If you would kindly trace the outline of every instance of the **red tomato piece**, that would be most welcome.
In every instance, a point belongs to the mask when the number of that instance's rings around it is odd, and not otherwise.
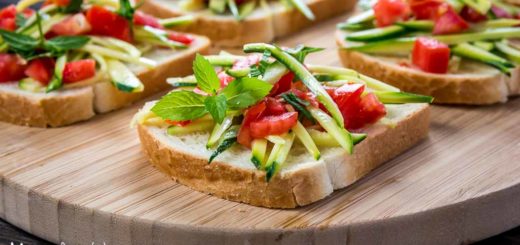
[[[53,59],[49,58],[39,58],[30,61],[28,66],[26,70],[25,71],[25,75],[33,79],[38,81],[44,85],[47,85],[51,79],[53,75],[54,65],[55,67],[55,62]]]
[[[3,53],[4,54],[0,54],[0,83],[5,82],[17,81],[25,77],[24,70],[25,72],[26,65],[22,58],[16,55]]]
[[[412,52],[412,63],[418,67],[422,70],[426,72],[443,74],[447,73],[450,56],[450,51],[449,47],[445,44],[433,39],[421,37],[415,41],[414,46]]]
[[[51,27],[51,31],[55,34],[59,36],[69,36],[80,35],[88,33],[92,30],[92,26],[90,24],[87,20],[84,14],[79,13],[65,19]]]
[[[175,121],[167,119],[165,121],[166,123],[171,125],[183,127],[191,123],[191,120],[179,121]]]
[[[365,87],[363,84],[346,84],[338,88],[333,88],[327,87],[326,90],[333,99],[338,106],[340,110],[341,110],[347,106],[352,103],[357,103],[360,97],[364,91]]]
[[[187,45],[191,44],[195,39],[194,37],[190,35],[177,32],[169,31],[168,34],[168,39],[173,41],[181,43]]]
[[[434,20],[437,16],[437,12],[439,7],[443,2],[444,1],[436,0],[411,0],[409,1],[410,7],[415,17],[415,18],[420,20],[425,19],[429,19]]]
[[[374,6],[373,8],[376,20],[377,27],[382,27],[391,25],[398,21],[406,19],[410,15],[410,10],[408,6],[405,1],[401,0],[379,0]]]
[[[17,13],[16,8],[14,4],[11,4],[6,7],[5,7],[0,10],[0,19],[13,18],[15,18]]]
[[[360,112],[351,116],[348,116],[345,118],[346,124],[349,128],[353,130],[362,128],[368,125],[375,123],[386,115],[386,110],[384,105],[378,99],[373,93],[369,93],[362,97],[360,102],[361,108]]]
[[[54,4],[58,5],[56,6],[64,7],[69,5],[70,4],[70,0],[53,0]]]
[[[492,5],[491,10],[495,17],[500,18],[513,18],[513,17],[509,12],[502,8],[498,6],[494,5]]]
[[[262,100],[262,101],[246,110],[243,121],[241,127],[237,136],[237,142],[247,147],[250,147],[252,139],[250,132],[250,126],[251,122],[260,118],[266,109],[266,104],[265,100]]]
[[[220,82],[221,88],[223,88],[225,87],[234,80],[234,77],[228,75],[225,71],[222,71],[218,73],[218,77]]]
[[[17,27],[16,26],[16,22],[14,18],[9,18],[5,19],[0,19],[0,29],[6,30],[9,31],[15,31]]]
[[[433,34],[443,34],[458,33],[463,31],[469,28],[469,24],[448,4],[444,4],[438,8],[438,16],[436,19],[434,26]]]
[[[275,83],[269,95],[271,96],[275,96],[285,92],[291,89],[292,85],[292,82],[295,76],[295,74],[291,72],[290,72],[281,77],[281,79],[276,83]]]
[[[284,113],[287,112],[287,111],[283,103],[276,99],[271,97],[267,97],[265,98],[266,104],[266,114],[269,115],[279,115]]]
[[[95,76],[96,71],[95,68],[96,62],[92,59],[85,59],[69,62],[67,62],[64,68],[63,73],[63,83],[72,83],[84,80]]]
[[[296,125],[298,118],[298,112],[287,112],[280,115],[275,115],[267,116],[257,121],[252,122],[250,128],[250,133],[253,138],[263,138],[270,135],[279,135],[287,132]]]
[[[156,18],[150,15],[146,14],[141,11],[135,11],[134,15],[133,22],[135,25],[148,26],[156,28],[162,28],[162,26]]]
[[[35,12],[33,9],[31,9],[27,8],[29,9],[24,9],[22,12],[23,16],[26,18],[28,18],[32,16]]]
[[[487,16],[483,15],[477,11],[472,8],[466,6],[461,10],[460,15],[463,19],[468,21],[470,22],[474,22],[474,23],[483,21],[487,20]]]
[[[115,13],[100,6],[92,6],[86,13],[86,18],[92,27],[91,34],[104,36],[108,36],[120,39],[124,41],[131,42],[132,40],[131,31],[129,23],[126,19],[119,15]]]
[[[251,67],[253,65],[257,65],[260,61],[261,57],[258,55],[250,55],[244,58],[240,59],[238,59],[233,65],[233,69],[242,69]]]

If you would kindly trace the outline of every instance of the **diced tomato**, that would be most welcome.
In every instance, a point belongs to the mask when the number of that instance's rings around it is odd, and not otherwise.
[[[242,69],[251,67],[253,65],[257,65],[260,61],[261,57],[258,55],[252,54],[254,55],[250,55],[244,58],[238,59],[233,65],[233,69]]]
[[[22,12],[23,16],[26,18],[28,18],[32,16],[35,12],[35,10],[28,8],[26,10],[25,8]]]
[[[5,19],[0,19],[0,29],[6,30],[9,31],[15,31],[17,27],[16,26],[16,22],[14,18],[9,18]]]
[[[502,8],[498,6],[492,4],[491,11],[497,19],[498,18],[513,18],[513,17],[509,12]]]
[[[12,54],[8,54],[4,53],[0,55],[0,83],[5,82],[17,81],[25,77],[24,73],[26,66],[23,60],[19,56]]]
[[[70,0],[53,0],[54,4],[58,5],[56,6],[64,7],[69,5],[70,4]]]
[[[2,8],[0,11],[0,19],[13,18],[17,17],[16,16],[17,11],[16,10],[16,6],[13,4],[11,4],[6,7]]]
[[[150,15],[146,14],[141,11],[135,11],[134,15],[133,22],[135,25],[148,26],[156,28],[162,28],[162,26],[156,18]]]
[[[87,20],[84,14],[79,13],[65,19],[51,27],[51,31],[55,34],[59,36],[71,36],[84,34],[88,33],[92,30],[92,26],[90,24]]]
[[[477,11],[470,7],[466,6],[461,10],[460,15],[464,20],[475,23],[478,22],[484,21],[488,18],[484,15],[483,15]]]
[[[188,45],[192,43],[195,39],[194,37],[190,35],[177,32],[169,31],[168,34],[168,39],[174,41]]]
[[[270,96],[275,96],[285,92],[291,89],[292,85],[292,82],[295,76],[296,75],[292,72],[290,72],[286,74],[276,83],[274,85],[270,92]]]
[[[341,111],[345,121],[345,128],[349,130],[357,130],[374,123],[387,114],[384,106],[373,93],[367,93],[364,97],[362,95],[366,86],[358,84],[346,84],[339,88],[327,88],[327,91],[336,103]]]
[[[267,97],[265,98],[266,104],[266,114],[269,115],[279,115],[284,113],[287,112],[287,111],[283,103],[276,99],[271,97]]]
[[[410,10],[408,6],[405,1],[401,0],[378,0],[378,1],[373,8],[376,20],[377,27],[382,27],[391,25],[398,21],[406,19],[410,15]]]
[[[183,127],[191,123],[191,120],[179,121],[175,121],[167,119],[165,121],[166,123],[171,125]]]
[[[30,61],[28,66],[26,70],[25,71],[25,75],[33,79],[38,81],[44,85],[47,85],[51,79],[53,75],[53,72],[55,64],[54,60],[51,58],[39,58]]]
[[[446,3],[439,7],[438,12],[438,16],[436,19],[434,26],[433,34],[443,34],[458,33],[463,31],[469,28],[469,24],[448,4]]]
[[[233,77],[229,75],[224,71],[222,71],[218,73],[218,77],[220,82],[221,88],[223,88],[225,87],[234,80],[234,77]]]
[[[132,41],[131,30],[129,23],[126,19],[119,15],[115,13],[100,6],[92,6],[86,13],[86,18],[92,27],[91,34],[105,36],[109,36],[120,39],[124,41],[130,42]]]
[[[279,135],[287,132],[296,125],[298,118],[298,112],[287,112],[280,115],[275,115],[267,116],[257,121],[252,122],[250,128],[250,133],[253,138],[263,138],[270,135]]]
[[[69,62],[67,62],[64,68],[63,73],[63,83],[72,83],[84,80],[95,76],[95,61],[92,59],[85,59]]]
[[[443,2],[444,1],[438,0],[411,0],[409,1],[410,7],[415,17],[415,18],[420,20],[425,19],[429,19],[434,20],[437,16],[437,11],[439,7]]]
[[[250,132],[250,124],[254,121],[261,117],[264,112],[267,108],[265,100],[262,100],[262,101],[246,110],[243,121],[241,127],[237,136],[237,142],[245,146],[250,147],[252,139]]]
[[[450,51],[449,47],[445,44],[433,39],[421,37],[415,41],[412,53],[412,63],[423,71],[427,72],[443,74],[443,73],[447,73],[450,56]]]

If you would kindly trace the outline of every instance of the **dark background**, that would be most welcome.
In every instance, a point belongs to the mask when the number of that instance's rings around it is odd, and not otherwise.
[[[31,235],[15,227],[0,219],[0,245],[22,245],[20,244],[29,245],[52,245],[48,242]],[[520,245],[520,227],[480,242],[475,243],[475,245]],[[18,2],[15,0],[0,0],[0,8],[12,3]]]

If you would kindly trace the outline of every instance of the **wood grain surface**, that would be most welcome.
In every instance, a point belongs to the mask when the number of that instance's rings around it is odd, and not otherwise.
[[[265,209],[223,200],[193,191],[186,187],[176,184],[151,167],[141,150],[135,130],[128,129],[129,120],[141,104],[69,127],[54,129],[38,129],[0,124],[0,137],[3,143],[0,149],[0,217],[31,233],[53,242],[64,242],[68,244],[164,244],[457,244],[480,240],[520,225],[520,99],[516,98],[506,104],[483,107],[457,107],[435,106],[432,111],[431,135],[418,145],[383,166],[352,186],[336,192],[328,198],[309,206],[292,210]],[[333,38],[334,25],[347,16],[343,16],[314,27],[295,37],[283,40],[279,44],[290,46],[300,43],[329,48],[325,52],[309,57],[309,62],[327,65],[339,65]]]

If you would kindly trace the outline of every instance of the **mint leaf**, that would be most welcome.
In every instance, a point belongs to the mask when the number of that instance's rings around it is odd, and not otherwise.
[[[298,60],[301,63],[303,63],[307,55],[311,53],[318,52],[324,50],[324,48],[322,48],[308,47],[303,45],[299,45],[294,48],[293,49],[289,48],[283,50],[288,53]]]
[[[225,95],[221,94],[219,95],[206,97],[206,98],[204,102],[206,109],[212,116],[215,121],[220,124],[222,123],[226,115],[227,105],[227,101]]]
[[[133,17],[135,10],[132,6],[129,0],[119,0],[119,4],[120,6],[117,12],[119,15],[123,17],[129,21],[132,21],[131,23],[133,23]]]
[[[17,13],[15,19],[16,26],[19,28],[20,27],[24,26],[27,20],[23,14],[19,13]]]
[[[237,79],[230,83],[227,87],[222,90],[222,94],[224,94],[228,101],[228,106],[233,109],[239,109],[246,108],[254,104],[268,95],[272,88],[272,85],[261,80],[257,78],[243,77],[244,78]]]
[[[39,45],[39,41],[36,39],[30,36],[13,32],[8,31],[0,29],[0,35],[3,39],[9,46],[9,47],[13,52],[22,54],[26,54],[34,52],[35,50]]]
[[[197,81],[198,87],[206,93],[214,95],[220,88],[220,82],[218,77],[213,67],[207,59],[201,55],[197,53],[195,60],[193,64],[193,70]]]
[[[67,13],[76,13],[82,11],[81,6],[83,2],[83,0],[71,0],[69,4],[66,7],[62,8],[62,12]]]
[[[197,119],[203,116],[208,112],[206,109],[204,101],[205,96],[195,93],[191,91],[174,91],[162,97],[150,110],[163,119],[167,119],[175,121],[179,121],[192,120]]]
[[[56,37],[46,41],[44,45],[45,49],[53,53],[58,53],[58,54],[72,49],[76,49],[80,48],[86,44],[90,41],[90,38],[86,36],[59,36],[57,37]]]

